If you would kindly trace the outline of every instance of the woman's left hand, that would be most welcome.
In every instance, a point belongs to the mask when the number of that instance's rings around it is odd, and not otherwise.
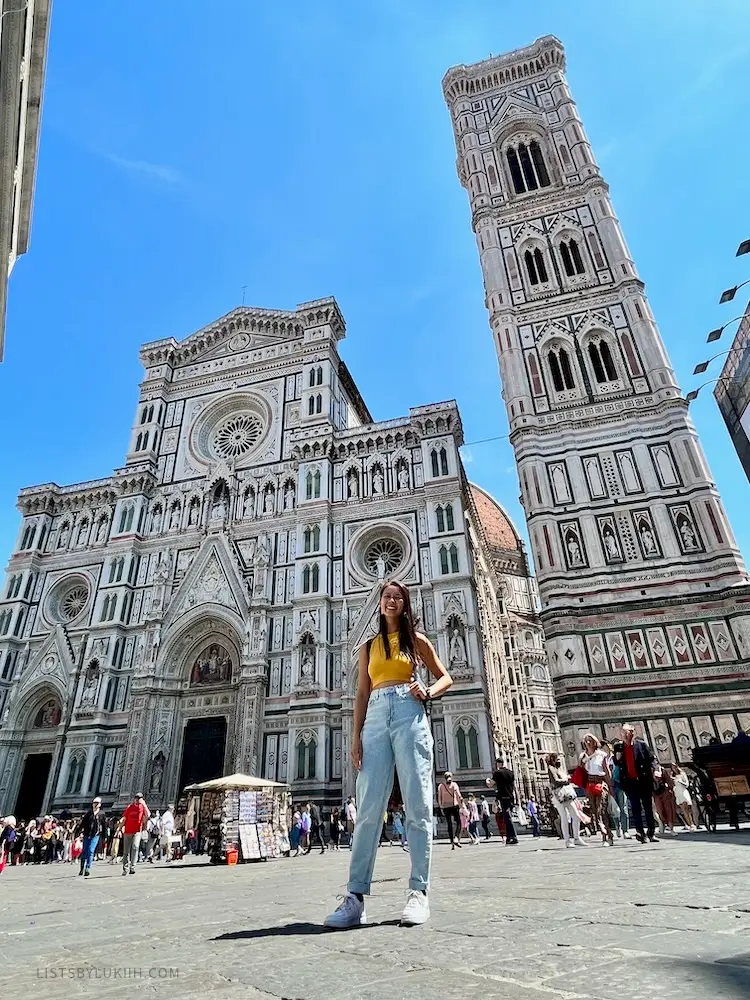
[[[409,691],[417,700],[422,701],[427,700],[427,690],[421,680],[414,678],[409,687]]]

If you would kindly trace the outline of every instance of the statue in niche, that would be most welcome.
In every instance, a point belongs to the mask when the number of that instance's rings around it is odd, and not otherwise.
[[[80,524],[78,529],[76,545],[80,547],[85,544],[86,539],[86,535],[88,528],[88,522],[84,519]]]
[[[155,793],[160,792],[162,784],[164,771],[166,760],[164,754],[160,751],[153,760],[151,777],[149,790]]]
[[[58,548],[62,548],[67,547],[69,541],[70,535],[70,525],[66,521],[61,528],[60,534],[58,542]]]
[[[264,513],[269,514],[274,512],[275,504],[275,491],[271,486],[265,489],[264,500]]]
[[[686,551],[693,551],[699,548],[695,532],[685,515],[681,515],[678,519],[678,529],[683,542],[683,546]]]
[[[188,510],[188,526],[195,526],[198,521],[199,504],[194,499],[190,504]]]
[[[105,537],[107,525],[107,520],[104,516],[98,521],[95,541],[98,543],[103,541]]]
[[[92,706],[95,700],[99,677],[99,661],[96,659],[91,659],[84,676],[84,684],[81,697],[81,706]]]
[[[46,728],[52,728],[58,725],[61,719],[61,710],[58,702],[54,699],[50,699],[40,708],[35,717],[33,725],[33,729]]]
[[[349,472],[347,476],[347,493],[348,499],[358,498],[359,494],[359,478],[356,470],[352,469]]]
[[[468,662],[465,642],[458,627],[455,627],[452,632],[449,647],[449,660],[450,664],[463,665]]]
[[[399,467],[397,478],[399,490],[409,490],[409,474],[405,463],[402,463]]]
[[[160,506],[157,506],[154,510],[152,517],[151,529],[152,533],[159,533],[162,528],[162,511]]]
[[[190,686],[218,684],[227,682],[231,679],[232,665],[229,652],[222,646],[213,643],[203,651],[196,659],[191,670],[190,681]]]
[[[226,490],[220,487],[216,492],[214,496],[212,511],[212,519],[223,521],[226,517],[227,513],[227,507]]]
[[[255,495],[253,490],[250,488],[244,493],[242,513],[243,518],[252,518],[254,511],[255,499]]]
[[[311,683],[314,677],[315,657],[314,647],[312,643],[304,643],[302,647],[301,656],[301,679],[303,683]]]
[[[384,491],[384,478],[382,470],[380,466],[375,466],[372,477],[373,487],[373,495],[382,495]]]
[[[283,502],[284,510],[289,510],[293,509],[295,500],[295,493],[293,485],[288,482],[284,491]]]
[[[569,532],[566,537],[566,544],[570,565],[581,565],[583,561],[579,540],[573,532]]]
[[[376,562],[376,568],[378,581],[382,581],[385,580],[387,569],[387,561],[382,553],[378,555]]]
[[[166,559],[162,557],[159,561],[155,570],[153,578],[153,582],[156,584],[163,585],[168,581],[169,575],[169,565]]]
[[[639,530],[644,552],[648,555],[655,554],[657,551],[656,541],[653,533],[648,523],[644,521],[640,521]]]
[[[621,555],[618,543],[613,530],[609,525],[605,525],[602,531],[602,536],[607,557],[611,560],[621,558]]]
[[[257,542],[254,555],[254,562],[258,567],[263,568],[267,567],[270,560],[270,554],[267,541],[265,536],[261,536]]]
[[[179,505],[175,504],[171,509],[169,525],[169,529],[174,529],[179,527],[180,513],[180,509]]]

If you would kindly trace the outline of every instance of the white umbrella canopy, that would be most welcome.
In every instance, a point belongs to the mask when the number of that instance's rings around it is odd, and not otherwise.
[[[215,791],[235,789],[249,790],[273,787],[278,788],[287,787],[285,784],[240,773],[230,775],[187,786],[182,792]]]

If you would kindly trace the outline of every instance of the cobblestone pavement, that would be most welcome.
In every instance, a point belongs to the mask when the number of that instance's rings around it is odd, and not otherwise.
[[[446,844],[435,845],[432,920],[423,927],[407,929],[397,925],[405,894],[408,858],[397,846],[380,848],[368,910],[369,926],[346,932],[328,932],[320,923],[345,887],[348,851],[229,868],[208,866],[201,858],[171,865],[139,865],[136,876],[123,878],[119,868],[99,863],[87,881],[63,865],[8,869],[0,877],[0,991],[26,997],[30,988],[45,999],[86,996],[104,997],[301,998],[312,1000],[353,997],[386,1000],[482,996],[518,1000],[612,1000],[737,998],[750,996],[750,835],[684,835],[646,847],[620,840],[613,849],[597,845],[567,851],[558,841],[524,839],[516,849],[494,842],[451,852]]]

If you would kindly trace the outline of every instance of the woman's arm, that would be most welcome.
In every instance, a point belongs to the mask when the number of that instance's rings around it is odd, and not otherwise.
[[[362,753],[361,732],[364,724],[371,687],[368,670],[369,658],[369,652],[368,643],[360,647],[358,673],[358,681],[354,704],[352,741],[351,754],[352,761],[356,770],[360,770],[362,759]]]
[[[412,694],[419,700],[424,700],[428,695],[431,700],[445,693],[453,684],[452,678],[440,660],[429,639],[421,633],[417,633],[417,652],[421,660],[437,680],[426,690],[419,680],[413,681],[410,687]]]

